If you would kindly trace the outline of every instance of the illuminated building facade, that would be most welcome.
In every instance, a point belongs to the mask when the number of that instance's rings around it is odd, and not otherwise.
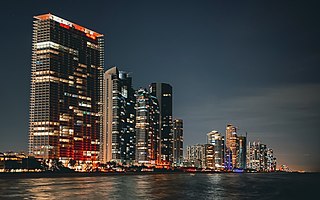
[[[267,150],[267,170],[268,172],[272,172],[276,171],[276,158],[274,156],[273,149],[269,148]]]
[[[206,144],[204,145],[205,147],[205,165],[202,167],[207,168],[213,169],[216,168],[215,163],[215,146],[212,144]]]
[[[265,144],[261,144],[261,142],[258,147],[259,149],[258,148],[259,154],[260,152],[259,159],[260,163],[259,164],[260,166],[259,171],[267,171],[267,146]]]
[[[207,134],[207,143],[210,144],[214,145],[214,167],[217,168],[223,168],[224,164],[224,160],[225,154],[224,156],[225,151],[224,142],[224,137],[217,131],[212,131]]]
[[[238,139],[239,148],[239,152],[237,153],[239,153],[238,158],[239,159],[237,163],[237,168],[244,169],[246,169],[246,150],[247,152],[246,137],[244,136],[239,136]]]
[[[260,170],[260,156],[261,158],[260,151],[260,143],[258,142],[249,142],[247,148],[247,168],[249,169]]]
[[[193,167],[202,168],[206,166],[206,156],[205,145],[201,144],[194,144],[196,145],[187,146],[186,158],[186,162],[187,160],[189,166]]]
[[[103,104],[103,133],[101,139],[101,155],[100,159],[103,163],[111,161],[114,161],[118,163],[129,164],[134,162],[135,158],[135,102],[134,91],[132,88],[132,78],[126,72],[120,71],[115,67],[113,67],[104,73],[103,88]]]
[[[225,160],[224,165],[226,170],[231,170],[233,169],[232,158],[232,153],[230,149],[225,149]]]
[[[175,119],[173,122],[173,164],[174,166],[178,166],[182,165],[183,161],[183,120],[181,119]]]
[[[30,111],[29,128],[29,154],[38,158],[49,159],[58,159],[66,164],[71,160],[91,162],[97,161],[99,152],[100,136],[102,129],[101,117],[102,85],[102,80],[104,60],[104,42],[103,35],[71,22],[50,14],[34,16],[33,27],[32,60],[31,75]]]
[[[137,90],[135,95],[136,97],[136,162],[139,164],[145,163],[146,164],[158,164],[159,160],[159,140],[160,142],[159,133],[159,109],[158,100],[147,91],[144,89]]]
[[[228,124],[226,128],[226,149],[230,150],[232,157],[232,166],[234,167],[238,167],[239,155],[239,146],[237,132],[237,128],[234,126],[230,124]]]
[[[160,111],[159,121],[160,125],[159,125],[160,147],[160,159],[162,164],[170,164],[172,163],[173,155],[173,133],[172,110],[172,86],[168,84],[164,83],[152,83],[150,86],[150,94],[158,99]]]
[[[226,148],[230,148],[231,144],[231,140],[237,132],[237,128],[231,124],[228,124],[226,128]]]
[[[259,142],[249,142],[247,149],[248,153],[247,154],[247,168],[256,170],[257,171],[268,172],[272,172],[276,170],[276,158],[274,157],[273,150],[269,148],[264,144],[262,144]]]

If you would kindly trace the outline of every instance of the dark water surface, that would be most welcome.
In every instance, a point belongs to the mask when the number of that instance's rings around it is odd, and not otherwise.
[[[167,174],[116,176],[90,177],[47,178],[36,178],[14,179],[0,178],[0,199],[57,199],[61,200],[66,199],[171,199],[319,199],[320,185],[320,174],[316,173],[294,174],[296,173],[280,174],[261,174],[257,173],[255,174]]]

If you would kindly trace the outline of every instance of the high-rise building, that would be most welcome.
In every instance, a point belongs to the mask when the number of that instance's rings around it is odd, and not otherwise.
[[[264,144],[262,144],[259,142],[249,142],[248,146],[247,147],[247,168],[249,169],[253,169],[257,171],[269,172],[277,170],[276,169],[276,158],[274,157],[273,150],[269,148]]]
[[[102,129],[101,118],[102,84],[102,80],[104,60],[104,42],[103,35],[79,25],[51,14],[45,14],[34,17],[33,26],[32,56],[31,79],[30,112],[29,137],[29,153],[34,156],[45,159],[58,159],[66,164],[71,160],[91,162],[97,161],[99,152],[100,136]]]
[[[172,86],[168,84],[164,83],[152,83],[150,86],[150,94],[158,99],[160,110],[160,121],[159,119],[160,125],[159,133],[160,137],[160,155],[161,163],[164,164],[170,164],[172,163],[173,155],[173,133],[172,110]]]
[[[267,170],[268,172],[272,172],[276,171],[276,158],[275,158],[273,153],[273,149],[269,148],[267,150]]]
[[[265,144],[261,144],[260,142],[259,147],[259,153],[260,153],[259,157],[260,163],[260,167],[259,171],[267,171],[267,146]]]
[[[225,169],[229,171],[233,169],[232,156],[232,154],[231,150],[226,148],[225,151],[225,161],[224,163]]]
[[[214,167],[217,168],[223,168],[224,166],[224,145],[224,138],[218,131],[214,131],[214,130],[208,133],[207,134],[207,143],[210,144],[214,145]]]
[[[103,163],[113,161],[120,163],[127,164],[133,163],[135,159],[135,102],[134,91],[132,87],[132,78],[126,72],[120,71],[115,67],[113,67],[104,73],[104,95],[103,100],[104,104],[103,109],[103,133],[101,139],[101,154],[100,159]]]
[[[244,169],[246,169],[246,151],[247,147],[246,142],[246,137],[244,136],[238,136],[239,152],[238,152],[239,154],[238,159],[239,159],[237,163],[237,168]]]
[[[183,120],[181,119],[175,119],[173,122],[173,164],[174,166],[178,166],[182,165],[183,161]]]
[[[136,91],[136,152],[136,162],[140,164],[144,163],[147,164],[157,164],[159,161],[159,139],[160,141],[159,134],[159,109],[158,100],[147,91],[144,89],[140,89]]]
[[[260,170],[260,147],[260,143],[258,142],[249,142],[247,146],[247,168],[249,169]]]
[[[215,151],[214,147],[215,148],[213,144],[206,144],[204,145],[205,147],[205,166],[204,164],[203,168],[207,168],[214,169],[216,168],[215,163]]]
[[[232,165],[234,168],[238,167],[239,155],[239,146],[237,132],[237,128],[234,126],[230,124],[228,124],[226,128],[226,149],[228,149],[231,151],[232,159]]]
[[[206,154],[205,145],[201,144],[194,144],[196,145],[187,146],[186,159],[186,160],[189,164],[188,165],[193,167],[202,168],[206,166]]]
[[[231,124],[228,124],[226,128],[226,148],[230,148],[231,144],[231,140],[233,139],[235,133],[236,135],[237,131],[237,128]]]

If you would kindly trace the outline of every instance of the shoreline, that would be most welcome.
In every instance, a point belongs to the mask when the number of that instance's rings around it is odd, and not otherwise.
[[[0,179],[5,178],[15,179],[42,178],[58,178],[79,177],[98,177],[111,176],[142,175],[147,175],[168,174],[231,174],[284,174],[310,174],[313,172],[298,173],[300,172],[259,172],[251,173],[243,172],[245,173],[225,172],[210,172],[206,171],[204,172],[200,171],[194,172],[170,171],[162,171],[160,172],[1,172],[0,175]]]

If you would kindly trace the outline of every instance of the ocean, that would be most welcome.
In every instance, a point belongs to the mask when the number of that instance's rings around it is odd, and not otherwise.
[[[162,174],[130,175],[119,175],[88,177],[71,177],[49,178],[0,178],[0,199],[57,199],[61,200],[68,199],[123,199],[127,200],[144,199],[227,199],[308,199],[317,199],[320,180],[320,173],[314,173],[245,173],[241,174],[233,173],[227,173],[205,174],[198,173],[194,174],[190,173],[182,173],[180,174]]]

